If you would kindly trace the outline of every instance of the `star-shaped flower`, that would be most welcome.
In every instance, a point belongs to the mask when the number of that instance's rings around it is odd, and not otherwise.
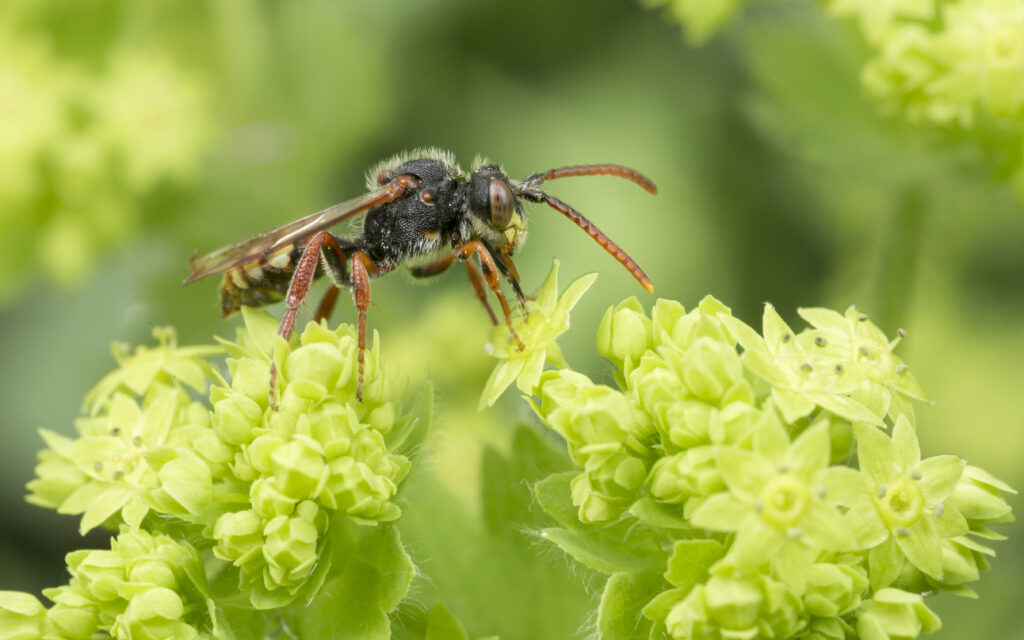
[[[758,451],[750,451],[734,447],[724,447],[718,454],[719,467],[728,490],[711,496],[693,512],[691,521],[694,526],[720,531],[736,531],[736,540],[723,562],[742,570],[753,570],[767,562],[774,568],[781,579],[798,592],[803,591],[817,552],[849,550],[855,546],[855,540],[836,507],[857,483],[856,472],[842,467],[829,467],[830,441],[828,421],[822,421],[809,428],[790,444],[782,426],[778,423],[766,424],[759,435]]]
[[[894,426],[891,440],[883,431],[861,424],[856,430],[860,468],[868,484],[868,491],[849,509],[848,520],[855,525],[860,547],[869,549],[869,571],[874,589],[886,587],[899,573],[903,557],[924,573],[936,579],[942,579],[943,565],[942,540],[964,535],[968,530],[967,522],[957,508],[947,500],[956,487],[964,468],[964,461],[953,455],[935,456],[922,461],[916,434],[908,419],[902,415]]]
[[[569,313],[597,278],[596,273],[582,276],[569,285],[562,295],[558,295],[557,276],[559,261],[555,260],[547,279],[533,300],[527,300],[528,318],[521,317],[514,322],[515,330],[525,346],[521,351],[511,339],[506,325],[500,324],[493,329],[489,346],[492,355],[500,360],[488,379],[480,399],[480,407],[492,406],[504,391],[514,382],[523,393],[531,393],[540,380],[545,361],[561,368],[568,366],[555,339],[570,327]]]

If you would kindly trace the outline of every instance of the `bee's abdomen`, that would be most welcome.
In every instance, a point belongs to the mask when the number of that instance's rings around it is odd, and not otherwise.
[[[222,316],[227,317],[244,306],[258,307],[280,301],[287,293],[294,268],[302,254],[302,248],[291,244],[276,251],[269,255],[233,268],[225,272],[220,289]]]

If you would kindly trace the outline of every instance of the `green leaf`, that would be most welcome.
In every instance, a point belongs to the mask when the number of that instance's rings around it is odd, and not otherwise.
[[[666,580],[686,593],[695,585],[705,581],[711,566],[725,555],[726,549],[722,544],[714,540],[681,540],[676,542],[668,562],[668,569],[664,575]]]
[[[441,602],[457,613],[472,638],[500,632],[503,638],[558,639],[573,637],[595,605],[569,561],[553,546],[540,543],[513,521],[507,520],[498,528],[516,531],[517,535],[495,534],[481,523],[481,513],[439,481],[432,471],[422,465],[416,468],[408,484],[409,507],[396,524],[401,528],[403,541],[423,560],[422,570],[426,578],[416,584],[416,601]],[[526,488],[518,482],[511,490],[518,491]]]
[[[668,587],[659,574],[651,572],[646,573],[618,573],[611,576],[605,586],[597,613],[597,628],[603,640],[629,640],[647,637],[653,624],[642,616],[642,610],[653,598]]]
[[[629,541],[600,530],[595,527],[588,527],[587,531],[562,528],[550,528],[541,530],[539,534],[541,538],[553,542],[568,554],[583,564],[595,570],[609,575],[621,572],[659,571],[665,565],[666,557],[651,540],[641,541]]]
[[[405,597],[415,573],[415,567],[401,542],[396,526],[384,525],[370,528],[347,525],[340,518],[332,520],[331,549],[335,569],[315,598],[306,605],[300,601],[290,610],[291,626],[299,637],[316,638],[320,640],[386,640],[391,637],[388,614]]]
[[[578,509],[572,502],[570,484],[572,480],[578,473],[574,471],[569,471],[552,475],[534,485],[534,493],[541,508],[559,524],[565,527],[579,527],[581,524],[578,518]]]
[[[428,619],[424,640],[469,640],[469,637],[461,623],[451,612],[439,602],[431,610]]]

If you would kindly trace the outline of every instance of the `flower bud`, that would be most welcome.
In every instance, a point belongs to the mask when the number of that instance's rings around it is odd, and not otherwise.
[[[857,633],[863,638],[893,639],[914,638],[923,633],[930,633],[941,627],[941,620],[924,603],[921,595],[891,588],[883,588],[876,592],[871,600],[865,601],[858,611],[857,624]]]
[[[273,463],[273,473],[278,491],[294,500],[300,500],[314,495],[326,480],[327,471],[324,459],[315,440],[299,436],[291,441],[275,449],[271,455]]]
[[[329,508],[338,509],[354,516],[370,519],[390,520],[399,516],[398,507],[388,501],[397,491],[396,485],[388,477],[376,475],[369,466],[350,457],[344,457],[332,461],[329,466],[330,472],[326,495],[321,498]]]
[[[715,458],[718,448],[714,446],[699,446],[681,453],[659,459],[652,468],[649,480],[651,495],[660,502],[679,505],[694,496],[707,496],[726,489]]]
[[[213,536],[218,543],[213,552],[220,558],[231,561],[238,565],[246,563],[256,555],[260,553],[263,542],[263,520],[252,510],[226,513],[219,517],[214,527]]]
[[[809,613],[823,618],[841,616],[859,607],[861,603],[861,599],[868,587],[868,578],[863,568],[844,564],[816,563],[811,567],[807,580],[807,590],[804,596],[804,603]]]
[[[631,370],[627,378],[630,389],[642,408],[649,414],[653,416],[658,415],[664,405],[672,403],[686,396],[686,391],[677,373],[667,365],[661,357],[652,352],[644,355],[640,360],[638,366]]]
[[[291,514],[298,499],[290,497],[279,489],[276,482],[271,478],[260,478],[253,482],[250,488],[250,500],[254,511],[262,518],[268,520],[277,516]]]
[[[243,395],[259,404],[263,408],[267,407],[270,384],[270,368],[265,361],[248,358],[242,359],[232,359],[228,361],[231,374],[231,389],[237,393]]]
[[[597,336],[597,349],[599,353],[609,359],[625,372],[638,362],[644,353],[652,347],[652,322],[645,314],[639,301],[634,297],[630,297],[614,307],[607,309],[599,326]]]
[[[685,316],[685,309],[678,301],[658,298],[651,310],[652,330],[655,344],[659,344],[664,340],[670,340],[676,323]]]
[[[68,553],[67,562],[73,576],[78,579],[83,589],[96,599],[102,601],[116,600],[120,598],[119,590],[125,581],[125,569],[123,556],[115,551],[97,550],[85,550]]]
[[[351,362],[343,358],[336,346],[323,342],[316,342],[301,346],[290,353],[285,361],[284,375],[288,381],[288,387],[300,396],[312,399],[320,399],[335,388],[346,384],[350,375]]]
[[[187,639],[196,637],[195,629],[191,634],[178,627],[185,624],[179,620],[185,615],[185,608],[181,598],[174,590],[159,587],[141,590],[132,596],[123,614],[119,616],[111,629],[112,634],[116,637],[124,637],[143,640]]]
[[[254,400],[246,395],[232,393],[226,398],[215,403],[213,414],[213,428],[223,442],[233,445],[248,444],[255,437],[255,430],[262,426],[263,407]]]
[[[706,337],[702,337],[697,339],[673,365],[689,392],[698,398],[710,403],[718,403],[730,388],[742,380],[743,368],[735,348],[725,343]]]
[[[263,530],[267,540],[263,546],[263,555],[267,563],[268,575],[277,586],[289,587],[303,580],[312,569],[317,559],[316,547],[319,536],[315,525],[308,519],[301,517],[290,518],[282,515],[271,520]]]
[[[37,598],[27,593],[8,591],[0,591],[0,640],[34,640],[42,637],[43,623],[46,617],[46,610]]]

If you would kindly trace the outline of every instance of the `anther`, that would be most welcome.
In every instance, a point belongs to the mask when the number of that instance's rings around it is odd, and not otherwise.
[[[918,481],[922,479],[922,475],[919,471],[915,470],[914,470],[910,472],[910,476],[913,480]]]
[[[834,368],[835,372],[838,374],[842,374],[844,370],[843,365],[841,364],[836,364]]]
[[[858,316],[858,321],[863,322],[864,322],[868,320],[868,315],[863,313]]]
[[[97,472],[101,472],[103,468],[103,463],[100,461],[96,461],[93,466],[95,471]]]
[[[900,526],[895,529],[895,531],[899,536],[905,538],[910,536],[909,531],[906,527]]]
[[[788,343],[792,338],[792,334],[791,334],[787,332],[782,337],[782,341]]]
[[[818,347],[825,347],[827,344],[827,340],[825,337],[821,336],[817,336],[814,341],[815,345]]]
[[[809,373],[813,371],[813,367],[810,363],[806,362],[805,362],[800,365],[800,370],[805,373]]]
[[[902,328],[898,328],[896,333],[899,338],[904,338],[907,336],[907,332]]]
[[[879,500],[884,499],[887,493],[887,487],[884,485],[879,485],[877,493],[877,497]]]

